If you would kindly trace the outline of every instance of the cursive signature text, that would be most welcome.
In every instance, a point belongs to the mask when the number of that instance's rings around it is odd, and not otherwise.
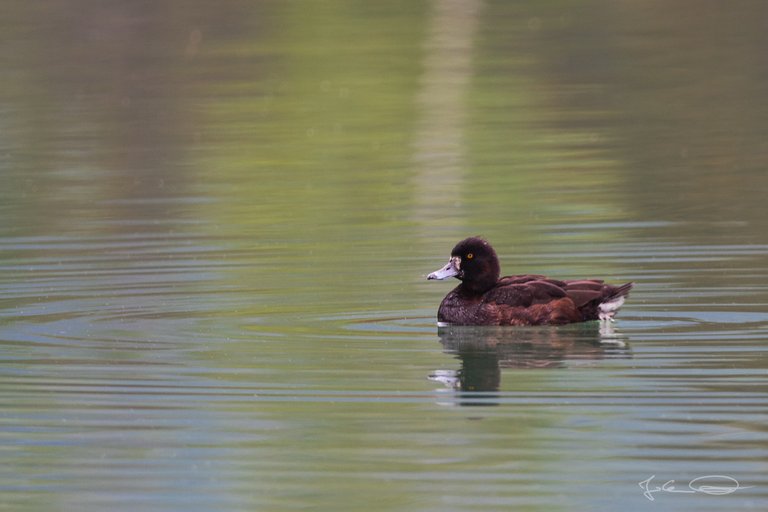
[[[741,486],[735,478],[723,475],[708,475],[695,478],[689,481],[687,487],[679,489],[675,486],[675,480],[669,480],[665,482],[660,486],[653,483],[657,475],[653,475],[637,484],[644,490],[643,494],[649,501],[655,501],[654,494],[662,492],[673,494],[693,494],[697,493],[711,495],[725,495],[733,493],[739,490],[752,488],[750,486]]]

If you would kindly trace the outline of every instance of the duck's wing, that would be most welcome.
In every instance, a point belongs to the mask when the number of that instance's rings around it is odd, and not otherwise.
[[[605,286],[604,281],[595,279],[591,280],[581,280],[565,281],[563,286],[568,297],[572,299],[577,308],[579,308],[590,302],[603,297],[605,292],[604,290]]]
[[[605,302],[620,297],[627,297],[634,284],[630,282],[620,286],[615,286],[607,284],[602,280],[593,279],[591,280],[564,281],[566,294],[574,301],[575,305],[579,308],[593,301]]]
[[[567,296],[571,299],[576,307],[580,308],[594,301],[603,302],[616,297],[627,297],[634,283],[629,283],[619,286],[610,285],[599,279],[589,279],[562,281],[548,278],[542,275],[519,275],[517,276],[508,276],[501,278],[495,288],[488,292],[486,301],[514,306],[527,307],[533,304],[547,303]]]
[[[500,278],[496,286],[499,287],[508,285],[513,284],[524,284],[532,281],[541,280],[547,280],[548,278],[543,275],[528,274],[524,275],[520,275],[506,276]]]
[[[509,276],[502,278],[496,286],[486,294],[485,301],[501,305],[516,307],[528,307],[534,304],[544,304],[566,297],[565,282],[552,280],[540,275],[525,275],[523,276]]]

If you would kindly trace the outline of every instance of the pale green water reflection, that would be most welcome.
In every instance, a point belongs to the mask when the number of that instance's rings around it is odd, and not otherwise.
[[[554,3],[441,0],[430,2],[136,2],[8,2],[0,8],[4,42],[0,47],[0,355],[2,469],[0,473],[0,508],[11,510],[613,510],[763,510],[768,504],[768,407],[767,148],[766,6],[761,2]],[[437,331],[434,314],[450,284],[425,281],[460,237],[487,235],[502,257],[503,270],[638,283],[611,334],[590,325],[540,329]],[[748,487],[724,496],[652,492],[673,478],[680,489],[705,475],[727,475]]]

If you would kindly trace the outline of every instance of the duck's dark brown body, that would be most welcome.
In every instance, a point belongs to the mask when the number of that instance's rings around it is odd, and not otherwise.
[[[444,298],[438,310],[438,321],[458,325],[534,325],[551,324],[555,325],[599,319],[601,314],[600,305],[613,299],[624,298],[632,284],[617,287],[605,284],[600,280],[561,281],[550,279],[540,275],[520,275],[501,278],[495,286],[483,294],[479,295],[459,285]]]
[[[563,281],[551,279],[541,275],[521,275],[499,278],[499,263],[495,252],[488,242],[480,238],[471,237],[454,246],[449,263],[443,268],[429,275],[427,279],[443,279],[456,276],[462,282],[444,298],[438,310],[438,322],[459,325],[522,325],[563,324],[593,320],[611,320],[623,303],[633,285],[629,283],[619,286],[608,285],[601,280],[592,279]]]

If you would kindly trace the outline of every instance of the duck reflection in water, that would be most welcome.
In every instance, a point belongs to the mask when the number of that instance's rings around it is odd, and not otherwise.
[[[631,353],[627,340],[608,325],[592,322],[562,327],[545,326],[541,327],[511,328],[507,327],[449,326],[439,327],[438,334],[441,343],[447,352],[455,354],[461,362],[460,370],[437,370],[429,375],[429,379],[443,384],[448,388],[463,392],[480,393],[497,392],[501,385],[501,369],[538,369],[567,367],[569,361],[599,360],[609,358],[631,358]]]

